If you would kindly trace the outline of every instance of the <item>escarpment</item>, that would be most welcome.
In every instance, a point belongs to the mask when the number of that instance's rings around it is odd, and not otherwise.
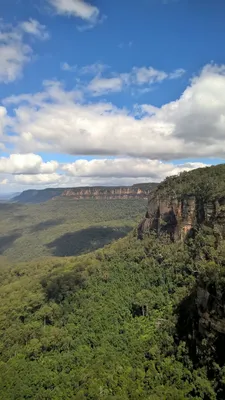
[[[147,199],[149,195],[155,184],[147,184],[146,185],[142,184],[140,186],[136,185],[129,187],[95,187],[73,188],[64,190],[61,196],[70,198],[75,200],[88,199],[104,200],[119,199],[131,199],[140,198]]]
[[[176,177],[168,178],[161,184],[150,194],[148,202],[148,208],[145,217],[141,222],[138,228],[138,237],[142,239],[145,233],[154,232],[158,235],[167,234],[172,241],[183,240],[194,232],[194,230],[202,225],[206,225],[213,229],[215,233],[221,237],[225,238],[225,165],[200,169],[187,173],[183,173]]]
[[[59,197],[63,198],[68,198],[72,200],[78,200],[91,199],[100,200],[123,199],[147,199],[152,190],[157,186],[157,183],[142,183],[131,186],[121,186],[113,187],[107,186],[85,187],[63,188],[56,188],[54,189],[50,188],[39,190],[27,190],[23,192],[17,196],[13,198],[13,201],[24,203],[37,203],[44,202],[50,200],[54,200]]]

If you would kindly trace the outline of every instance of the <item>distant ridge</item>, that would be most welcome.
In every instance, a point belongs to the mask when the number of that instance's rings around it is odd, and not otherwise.
[[[147,198],[150,193],[159,183],[141,183],[139,184],[135,184],[131,186],[114,186],[110,187],[106,186],[84,187],[66,188],[49,188],[40,190],[34,189],[27,190],[16,196],[13,199],[14,202],[25,203],[31,203],[35,204],[45,202],[52,199],[59,197],[59,196],[68,197],[75,200],[84,199],[117,199],[140,198]]]

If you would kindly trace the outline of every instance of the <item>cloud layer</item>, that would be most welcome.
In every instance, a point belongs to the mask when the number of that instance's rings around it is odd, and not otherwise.
[[[143,182],[160,181],[169,175],[174,175],[186,170],[186,171],[205,166],[203,163],[188,163],[177,165],[170,163],[163,163],[157,160],[151,160],[131,158],[103,159],[99,159],[87,160],[81,159],[71,163],[62,163],[60,164],[56,161],[44,162],[38,154],[12,154],[8,157],[0,157],[0,164],[1,184],[4,185],[7,183],[13,187],[18,184],[31,187],[54,185],[67,187],[71,186],[102,185],[128,185],[137,182]]]
[[[208,65],[201,71],[200,75],[194,78],[179,99],[157,108],[148,104],[136,106],[133,110],[120,109],[110,103],[85,103],[78,100],[80,94],[76,91],[65,91],[59,82],[46,82],[43,92],[32,95],[24,95],[16,96],[6,99],[5,106],[15,104],[15,116],[8,120],[10,130],[15,133],[9,139],[11,145],[19,152],[47,151],[77,155],[105,155],[143,157],[151,159],[171,160],[175,159],[205,157],[218,157],[223,158],[225,154],[224,143],[225,121],[225,66]]]

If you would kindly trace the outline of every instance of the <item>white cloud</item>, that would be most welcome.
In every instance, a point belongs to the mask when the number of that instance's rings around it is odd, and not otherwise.
[[[144,93],[150,91],[153,84],[159,83],[167,79],[178,79],[185,73],[185,69],[178,69],[170,73],[158,70],[151,67],[133,67],[130,72],[122,73],[110,73],[109,66],[103,64],[99,62],[79,68],[77,65],[71,65],[65,62],[61,64],[61,69],[68,72],[72,72],[76,73],[77,81],[84,92],[87,91],[94,96],[100,96],[108,93],[119,92],[127,88],[133,88],[138,87],[138,93]],[[81,79],[82,75],[94,75],[94,78],[88,83]],[[103,73],[108,69],[108,76],[103,76]],[[145,85],[145,87],[140,89],[140,87]]]
[[[73,65],[70,65],[66,62],[65,62],[61,64],[61,68],[63,71],[76,72],[77,70],[77,65],[71,66]]]
[[[9,174],[44,174],[52,174],[57,170],[58,166],[58,162],[52,161],[44,163],[42,159],[39,155],[33,154],[12,154],[8,157],[0,157],[0,173]]]
[[[75,99],[75,92],[67,92],[56,82],[46,86],[44,91],[35,95],[26,95],[21,103],[22,97],[15,97],[8,101],[17,103],[14,117],[11,121],[11,129],[17,135],[9,139],[18,151],[25,152],[44,151],[59,152],[78,155],[121,155],[154,159],[171,160],[180,158],[215,157],[224,158],[225,154],[224,142],[225,134],[225,66],[208,65],[204,68],[198,77],[194,78],[179,99],[154,109],[150,105],[138,106],[143,114],[136,118],[137,108],[133,114],[129,111],[118,108],[109,103],[81,104]]]
[[[1,28],[0,37],[0,82],[6,83],[11,82],[21,76],[24,65],[31,60],[31,55],[32,51],[31,47],[23,42],[21,34],[12,30],[10,31],[3,31]]]
[[[116,77],[112,78],[95,78],[89,83],[88,88],[93,94],[93,95],[98,96],[106,93],[113,92],[118,92],[122,90],[123,86],[123,81],[122,77]]]
[[[0,24],[0,82],[8,83],[13,81],[20,77],[21,77],[24,66],[31,60],[32,54],[32,49],[29,44],[24,41],[24,34],[25,32],[35,36],[41,39],[47,38],[47,32],[45,29],[45,27],[34,20],[30,20],[22,23],[16,26],[7,25],[3,23]]]
[[[51,173],[53,174],[44,174],[26,175],[22,175],[24,174],[14,176],[14,183],[24,185],[34,186],[35,187],[39,185],[48,186],[54,184],[58,184],[63,181],[62,180],[63,176],[56,173]]]
[[[169,74],[169,79],[176,79],[182,77],[185,73],[186,71],[184,69],[180,68],[181,69],[178,69]]]
[[[134,75],[134,79],[135,79],[137,84],[142,85],[147,83],[150,84],[158,83],[163,81],[166,79],[175,79],[179,78],[185,73],[185,69],[178,69],[174,71],[171,73],[167,73],[163,71],[157,70],[152,67],[143,67],[139,68],[135,67],[133,69]]]
[[[96,71],[97,75],[88,85],[88,90],[95,96],[99,96],[111,92],[117,92],[121,91],[126,87],[135,87],[135,85],[142,86],[149,85],[143,89],[141,89],[142,93],[151,90],[149,86],[154,84],[159,83],[167,79],[178,79],[186,72],[182,69],[177,69],[171,73],[167,73],[163,71],[157,70],[151,67],[148,68],[144,67],[140,68],[134,67],[131,72],[118,74],[113,74],[113,76],[108,78],[102,77],[100,69]]]
[[[91,23],[96,23],[99,17],[100,12],[98,8],[94,6],[83,0],[48,0],[50,4],[54,7],[55,11],[59,14],[71,15],[82,19]]]
[[[42,40],[50,39],[49,38],[49,34],[46,29],[46,26],[39,23],[38,21],[31,18],[27,21],[22,22],[20,26],[23,31],[31,35],[33,35]]]
[[[160,82],[164,80],[168,77],[168,74],[163,71],[158,71],[151,67],[147,68],[145,67],[141,67],[143,68],[135,68],[133,69],[135,77],[136,82],[141,85],[142,84],[149,83],[151,84],[156,82]]]

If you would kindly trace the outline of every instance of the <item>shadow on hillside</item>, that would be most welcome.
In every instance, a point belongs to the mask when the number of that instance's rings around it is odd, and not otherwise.
[[[5,212],[10,211],[10,212],[14,212],[20,209],[21,207],[21,205],[20,204],[10,203],[0,203],[0,213],[1,211]]]
[[[15,241],[20,237],[21,237],[21,233],[17,233],[19,232],[9,235],[5,236],[1,236],[0,239],[0,254],[1,256],[4,252],[5,251],[12,246]]]
[[[47,220],[39,223],[32,227],[33,228],[29,231],[32,233],[34,233],[40,231],[45,230],[52,227],[62,224],[65,220],[64,218],[60,218],[53,220],[54,219]]]
[[[92,227],[75,232],[65,234],[52,242],[47,244],[46,247],[53,250],[52,255],[60,257],[80,255],[80,254],[89,252],[105,246],[114,240],[116,240],[125,236],[130,232],[132,228],[127,226],[123,227],[119,227],[115,228],[107,227]]]

